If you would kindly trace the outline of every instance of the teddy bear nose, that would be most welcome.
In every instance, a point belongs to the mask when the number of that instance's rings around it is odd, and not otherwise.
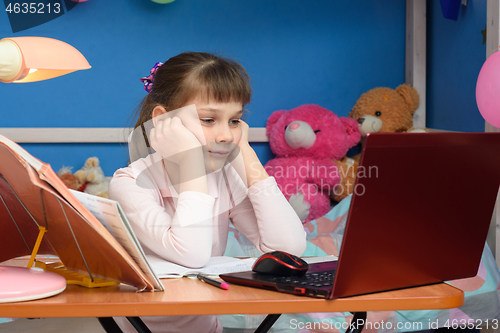
[[[292,130],[295,130],[300,127],[300,124],[297,122],[292,122],[294,123],[290,124],[289,128]]]
[[[358,123],[360,124],[364,124],[362,123],[366,120],[364,119],[366,118],[362,117],[358,119]]]

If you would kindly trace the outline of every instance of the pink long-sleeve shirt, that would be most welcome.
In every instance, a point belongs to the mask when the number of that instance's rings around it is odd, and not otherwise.
[[[169,261],[189,267],[200,267],[206,264],[211,256],[219,256],[224,254],[227,242],[230,222],[252,242],[258,250],[264,253],[275,250],[281,250],[300,256],[306,249],[306,236],[300,220],[279,189],[273,177],[267,178],[246,189],[240,177],[231,165],[226,165],[224,169],[207,175],[208,194],[192,191],[177,194],[166,172],[159,154],[154,154],[138,160],[127,167],[116,171],[109,185],[109,196],[120,203],[130,223],[146,254],[153,253]],[[171,332],[221,332],[222,328],[216,316],[197,316],[188,321],[185,317],[148,317],[142,318],[152,331]],[[132,326],[125,320],[116,320],[125,331],[133,331]]]

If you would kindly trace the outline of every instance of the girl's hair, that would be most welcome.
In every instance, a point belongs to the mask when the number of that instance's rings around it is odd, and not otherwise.
[[[207,53],[191,52],[186,52],[168,59],[162,66],[158,67],[151,92],[147,95],[139,105],[140,111],[135,129],[151,119],[153,110],[158,105],[163,106],[168,112],[184,106],[190,100],[200,95],[217,102],[240,102],[244,105],[249,104],[252,93],[249,82],[249,76],[243,67],[235,61]]]

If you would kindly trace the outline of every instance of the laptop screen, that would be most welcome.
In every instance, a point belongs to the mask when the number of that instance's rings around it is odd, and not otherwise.
[[[365,141],[341,250],[332,294],[333,298],[434,283],[476,275],[491,220],[500,182],[500,133],[404,133],[369,134]]]

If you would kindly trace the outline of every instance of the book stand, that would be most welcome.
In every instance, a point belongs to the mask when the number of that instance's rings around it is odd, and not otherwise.
[[[38,226],[39,230],[38,236],[31,252],[30,258],[27,267],[0,266],[0,303],[23,301],[39,299],[55,295],[65,290],[67,284],[76,284],[87,287],[99,287],[119,284],[118,282],[101,279],[96,279],[91,276],[70,271],[60,262],[48,264],[38,261],[37,260],[34,268],[33,265],[44,235],[48,231],[47,226],[47,221],[45,221],[46,226],[39,225],[4,177],[0,175],[0,179],[8,185],[23,208]],[[0,198],[12,221],[16,226],[25,244],[29,248],[20,228],[4,199],[0,193]],[[6,220],[1,222],[8,223]]]

